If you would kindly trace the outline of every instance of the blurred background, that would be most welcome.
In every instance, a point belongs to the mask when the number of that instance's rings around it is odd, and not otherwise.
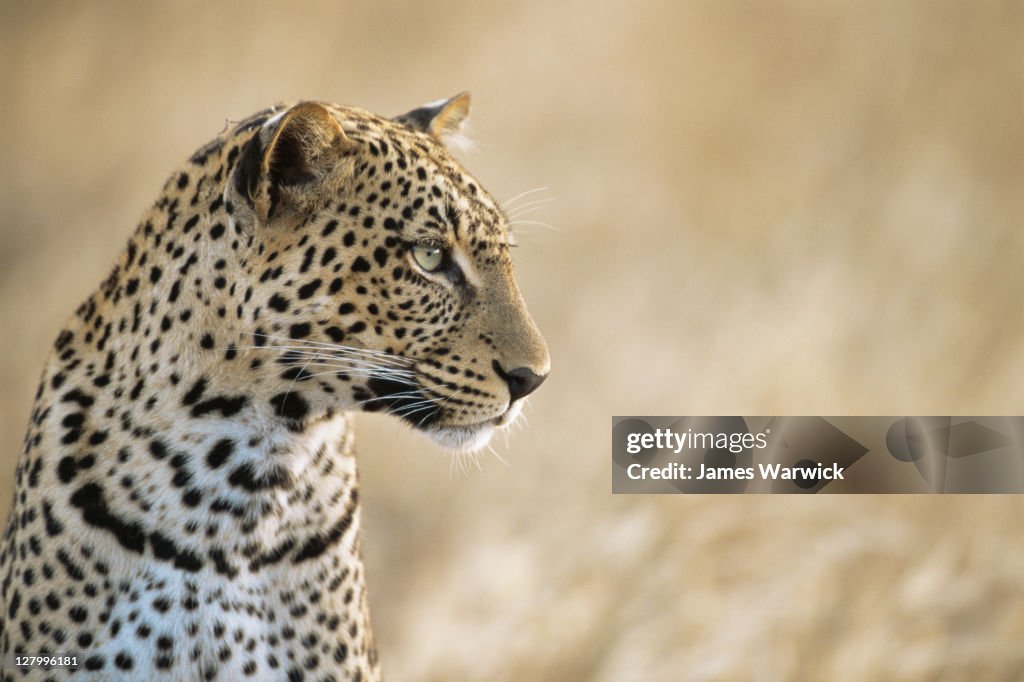
[[[1020,414],[1024,408],[1024,8],[1022,2],[833,2],[239,3],[4,2],[0,5],[0,384],[0,509],[9,509],[13,470],[38,375],[59,326],[102,278],[168,173],[225,125],[275,101],[317,98],[395,114],[466,89],[473,93],[472,135],[478,148],[459,157],[499,200],[543,201],[517,225],[520,286],[552,350],[553,374],[527,407],[528,424],[475,462],[458,462],[389,419],[359,419],[365,506],[364,543],[377,636],[386,673],[392,680],[1007,679],[1024,677],[1024,500],[1010,496],[755,498],[610,495],[610,416],[617,414]]]

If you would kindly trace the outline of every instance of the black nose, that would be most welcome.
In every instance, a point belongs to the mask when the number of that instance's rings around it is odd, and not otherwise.
[[[506,372],[495,359],[492,365],[497,374],[505,380],[509,388],[510,396],[510,403],[528,395],[538,388],[545,380],[547,375],[539,375],[530,369],[525,367],[516,368]]]

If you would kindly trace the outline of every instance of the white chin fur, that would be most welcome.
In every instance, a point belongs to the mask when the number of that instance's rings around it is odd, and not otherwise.
[[[519,400],[512,404],[504,414],[494,420],[470,426],[451,426],[433,427],[423,430],[432,440],[446,448],[458,452],[475,452],[484,448],[497,430],[507,428],[521,415],[524,400]]]
[[[474,452],[482,449],[488,444],[495,431],[495,426],[489,423],[470,426],[454,426],[434,428],[424,431],[428,436],[437,443],[448,449],[459,452]]]

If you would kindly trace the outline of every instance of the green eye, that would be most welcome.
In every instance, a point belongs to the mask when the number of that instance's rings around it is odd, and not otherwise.
[[[428,272],[433,272],[439,269],[443,263],[444,259],[444,249],[438,245],[430,244],[418,244],[412,247],[412,255],[417,264],[424,270]]]

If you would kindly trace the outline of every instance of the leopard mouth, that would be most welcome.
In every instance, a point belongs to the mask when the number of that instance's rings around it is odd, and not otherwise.
[[[426,395],[422,389],[410,386],[408,382],[385,378],[373,378],[367,384],[368,389],[376,396],[364,401],[363,409],[369,412],[384,411],[399,417],[408,422],[418,429],[429,428],[439,420],[443,410],[440,402]]]
[[[519,416],[522,401],[516,401],[500,414],[494,417],[470,424],[443,424],[443,401],[428,396],[422,389],[410,388],[409,384],[399,381],[375,378],[368,382],[368,388],[377,396],[364,402],[364,409],[368,411],[384,411],[399,417],[443,447],[457,452],[472,452],[484,448],[498,429],[506,428]]]

